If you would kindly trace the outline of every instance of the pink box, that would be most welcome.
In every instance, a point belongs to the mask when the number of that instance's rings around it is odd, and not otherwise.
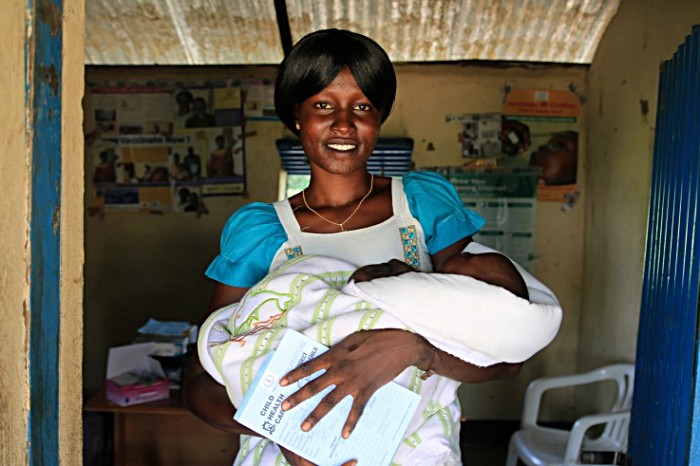
[[[142,379],[132,374],[127,373],[107,380],[106,393],[107,399],[121,406],[127,406],[155,401],[169,398],[169,381],[167,378],[147,379]]]

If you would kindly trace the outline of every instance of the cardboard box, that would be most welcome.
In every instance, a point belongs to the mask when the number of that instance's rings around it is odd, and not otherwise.
[[[149,356],[153,351],[154,343],[139,344],[110,348],[108,357],[107,372],[107,384],[106,393],[107,399],[121,406],[127,406],[169,398],[169,382],[159,362]]]

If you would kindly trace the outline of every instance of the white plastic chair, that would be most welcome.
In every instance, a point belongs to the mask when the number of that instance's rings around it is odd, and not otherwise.
[[[518,459],[528,466],[550,466],[601,465],[601,455],[596,456],[591,452],[607,452],[615,460],[604,464],[622,464],[617,462],[620,455],[626,453],[634,379],[634,364],[616,364],[599,368],[588,373],[559,377],[551,377],[536,379],[530,383],[526,392],[520,430],[514,433],[510,439],[507,466],[517,466]],[[537,423],[543,393],[547,390],[601,382],[607,380],[616,381],[616,398],[608,412],[584,416],[575,421],[571,431],[542,426]],[[591,437],[585,434],[592,426],[604,426],[601,434]]]

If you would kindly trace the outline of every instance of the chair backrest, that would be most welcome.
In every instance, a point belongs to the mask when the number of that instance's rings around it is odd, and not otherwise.
[[[617,386],[617,390],[616,397],[611,408],[611,412],[621,412],[631,410],[634,386],[634,376],[635,366],[632,364],[615,364],[600,368],[601,380],[612,380],[616,382]],[[601,437],[605,437],[626,448],[627,444],[629,428],[629,418],[618,421],[613,421],[608,424],[601,435]]]

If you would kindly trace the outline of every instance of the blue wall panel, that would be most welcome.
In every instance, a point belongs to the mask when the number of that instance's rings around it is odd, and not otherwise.
[[[659,93],[642,300],[638,338],[635,391],[630,430],[630,455],[635,466],[651,466],[700,464],[700,408],[695,388],[697,384],[697,346],[700,236],[697,225],[700,206],[700,27],[696,26],[671,59],[662,65]]]

